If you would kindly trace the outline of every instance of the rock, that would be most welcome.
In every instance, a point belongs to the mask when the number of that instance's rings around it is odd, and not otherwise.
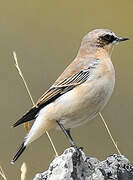
[[[95,158],[87,158],[84,153],[84,152],[80,150],[80,153],[73,148],[72,147],[67,149],[66,149],[62,155],[54,159],[51,163],[48,170],[42,173],[36,174],[35,178],[32,180],[133,180],[133,167],[130,163],[128,159],[121,155],[114,154],[110,156],[105,160],[100,162],[100,161]]]

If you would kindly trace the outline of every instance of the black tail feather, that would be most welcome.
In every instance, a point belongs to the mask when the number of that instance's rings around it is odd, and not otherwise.
[[[15,127],[21,124],[32,120],[35,119],[37,112],[38,114],[39,109],[35,107],[34,107],[30,110],[21,118],[14,124],[13,123],[12,127]]]
[[[26,148],[27,147],[23,144],[25,143],[23,142],[20,147],[19,149],[11,161],[11,164],[14,164],[15,162],[20,156]]]

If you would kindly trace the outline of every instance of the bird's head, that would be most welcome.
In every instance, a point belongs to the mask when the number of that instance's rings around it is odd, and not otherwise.
[[[106,50],[110,55],[111,53],[112,47],[120,42],[128,40],[128,38],[126,38],[118,37],[115,33],[110,30],[106,29],[98,29],[94,30],[90,32],[84,37],[82,41],[81,46],[84,46],[89,49],[89,48],[92,49],[97,49],[101,48]]]

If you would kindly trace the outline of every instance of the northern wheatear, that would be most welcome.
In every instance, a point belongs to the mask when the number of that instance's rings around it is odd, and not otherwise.
[[[70,129],[83,124],[92,119],[101,111],[108,101],[113,91],[115,82],[115,73],[114,68],[111,61],[111,54],[113,46],[118,43],[122,41],[128,40],[128,38],[120,38],[111,31],[106,29],[97,29],[88,33],[82,40],[80,48],[76,57],[74,60],[65,70],[50,88],[46,91],[32,108],[20,119],[12,126],[15,127],[25,122],[35,119],[34,124],[25,138],[18,151],[11,162],[14,163],[22,153],[29,144],[38,138],[44,133],[49,130],[53,128],[61,128],[67,137],[71,145],[75,146],[74,142],[70,134]]]

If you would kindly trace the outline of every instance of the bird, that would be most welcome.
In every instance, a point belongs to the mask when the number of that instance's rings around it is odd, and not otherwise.
[[[30,144],[37,139],[47,131],[54,128],[62,130],[68,139],[72,147],[77,147],[71,135],[70,130],[76,127],[88,122],[89,120],[94,119],[99,112],[101,112],[109,100],[111,96],[114,89],[115,81],[115,72],[114,67],[111,60],[111,56],[114,45],[118,44],[129,39],[127,38],[118,37],[115,33],[108,29],[96,29],[87,33],[83,38],[79,49],[76,57],[75,58],[54,83],[38,100],[35,105],[18,120],[12,127],[15,127],[28,121],[35,120],[32,126],[11,162],[13,165],[29,144]]]

